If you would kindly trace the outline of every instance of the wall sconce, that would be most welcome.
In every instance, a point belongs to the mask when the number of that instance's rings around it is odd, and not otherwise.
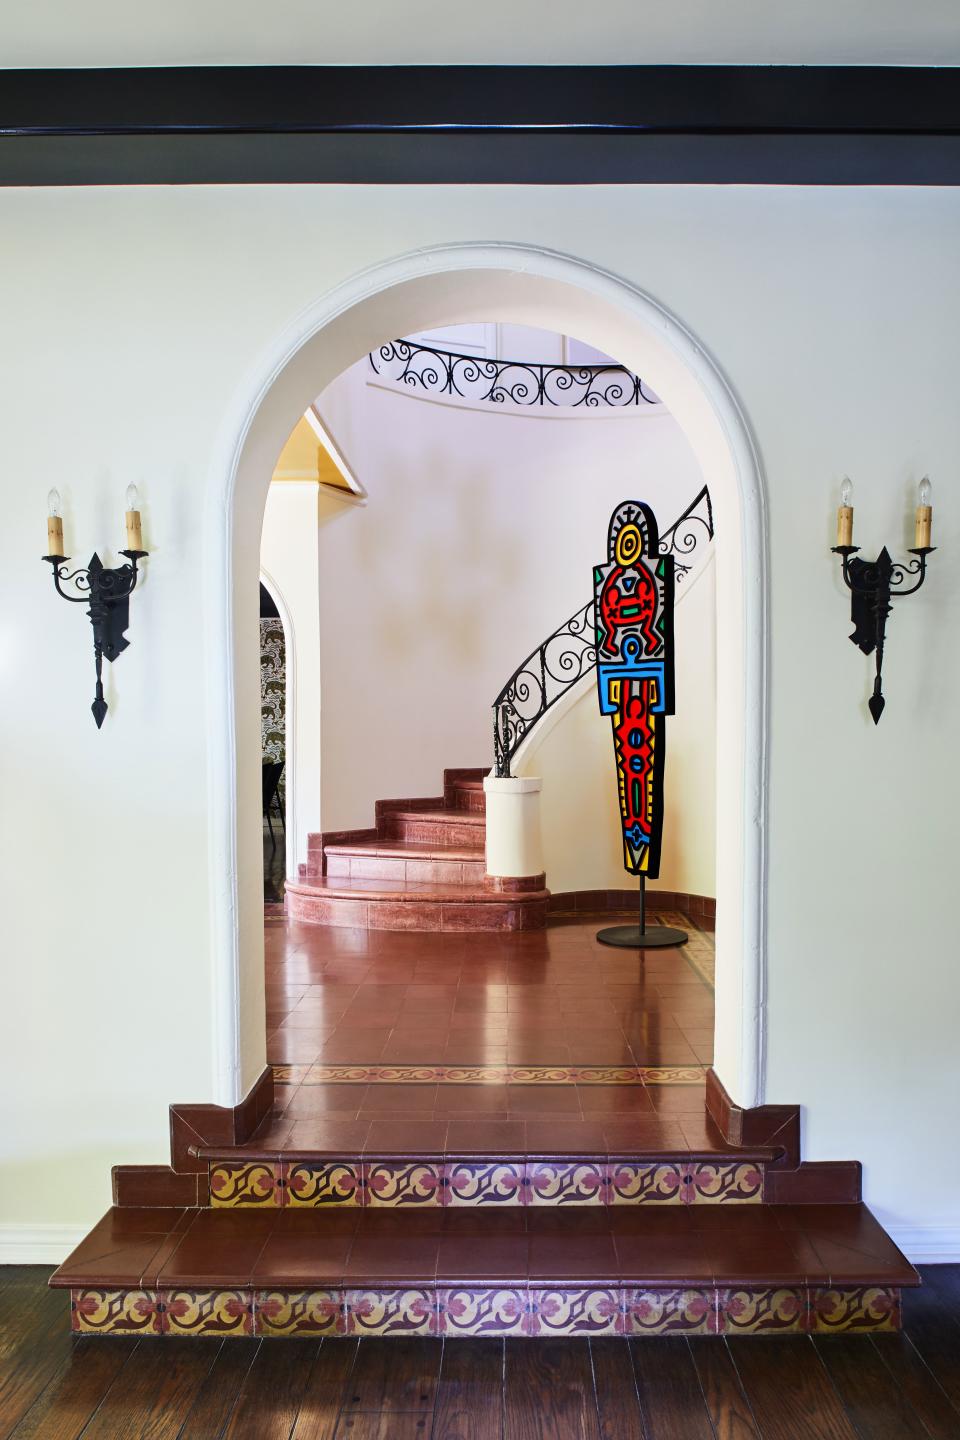
[[[138,576],[137,564],[149,553],[143,550],[137,487],[131,483],[126,492],[126,531],[128,548],[120,552],[130,563],[115,569],[106,569],[95,552],[87,568],[68,573],[64,567],[69,557],[64,554],[62,519],[60,513],[60,497],[56,488],[49,491],[47,530],[49,553],[41,558],[51,564],[56,592],[72,603],[87,604],[94,637],[96,677],[96,694],[91,708],[98,728],[102,726],[108,707],[103,695],[102,662],[104,657],[113,662],[129,643],[124,634],[129,623],[129,597],[136,585]],[[64,587],[71,584],[77,593],[68,593]]]
[[[885,546],[873,563],[856,558],[859,547],[852,544],[853,528],[852,485],[848,476],[843,479],[837,518],[837,543],[832,552],[841,555],[843,580],[851,592],[851,618],[855,628],[850,638],[866,655],[876,653],[875,687],[867,705],[876,725],[886,704],[882,691],[882,673],[886,620],[892,609],[892,600],[917,592],[925,581],[927,556],[936,548],[930,545],[932,520],[931,487],[929,478],[925,476],[920,483],[915,520],[915,545],[908,552],[916,558],[905,564],[894,563]],[[914,584],[907,584],[912,576],[918,576]]]

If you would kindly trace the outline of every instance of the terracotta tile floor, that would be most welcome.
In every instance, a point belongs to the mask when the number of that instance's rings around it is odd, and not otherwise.
[[[602,946],[594,934],[611,916],[553,920],[544,931],[492,935],[385,932],[304,925],[274,916],[266,920],[267,1059],[273,1064],[414,1064],[704,1066],[712,1061],[714,1004],[712,988],[713,936],[675,915],[692,936],[687,947],[638,954]],[[570,1104],[559,1097],[543,1101],[545,1108]]]
[[[577,1083],[574,1075],[559,1083],[326,1083],[311,1066],[416,1066],[683,1067],[699,1071],[712,1060],[713,996],[713,936],[672,912],[665,923],[681,924],[691,935],[689,946],[639,955],[599,945],[594,933],[611,915],[552,920],[545,931],[498,935],[397,933],[300,925],[277,915],[266,919],[268,1059],[282,1067],[272,1112],[249,1145],[257,1150],[371,1153],[387,1147],[427,1152],[465,1150],[475,1154],[598,1153],[681,1147],[710,1153],[730,1149],[706,1117],[704,1084]]]

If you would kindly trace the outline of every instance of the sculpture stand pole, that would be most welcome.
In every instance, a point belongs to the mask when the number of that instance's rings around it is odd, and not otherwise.
[[[615,947],[639,949],[678,946],[688,942],[688,933],[678,928],[663,926],[646,927],[645,874],[640,874],[640,900],[639,925],[627,925],[608,927],[597,932],[597,940],[601,943]]]

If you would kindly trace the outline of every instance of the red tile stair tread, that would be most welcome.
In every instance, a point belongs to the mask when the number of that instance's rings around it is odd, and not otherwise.
[[[393,902],[435,900],[457,904],[495,903],[500,905],[538,900],[549,895],[547,890],[535,890],[512,893],[474,884],[395,880],[371,877],[341,877],[319,876],[310,881],[286,881],[287,894],[341,899],[386,900]]]
[[[381,818],[398,819],[419,822],[425,821],[446,824],[461,824],[474,825],[481,829],[485,828],[485,815],[479,811],[463,810],[452,807],[448,808],[422,809],[407,809],[394,807],[392,802],[384,802]]]
[[[151,1281],[159,1288],[329,1288],[344,1284],[391,1284],[409,1281],[490,1284],[508,1279],[516,1285],[579,1282],[665,1285],[674,1283],[744,1287],[847,1284],[907,1287],[919,1284],[916,1272],[862,1204],[814,1208],[811,1236],[803,1225],[805,1207],[740,1205],[722,1230],[698,1228],[697,1205],[662,1207],[529,1208],[514,1210],[501,1227],[486,1212],[439,1208],[431,1212],[357,1208],[350,1214],[336,1207],[328,1218],[319,1209],[297,1211],[199,1210]],[[105,1250],[102,1241],[114,1212],[110,1213],[50,1279],[54,1287],[136,1288],[141,1282],[136,1245]],[[830,1260],[831,1235],[848,1237],[859,1231],[870,1245],[858,1254],[840,1243],[839,1265]],[[506,1254],[526,1263],[518,1273],[503,1275]],[[653,1225],[639,1212],[653,1208],[659,1220]],[[489,1244],[489,1266],[482,1258]]]
[[[384,858],[461,861],[476,862],[485,859],[484,845],[470,846],[437,845],[424,842],[378,839],[364,842],[333,842],[323,847],[327,855],[342,855]],[[451,812],[457,816],[466,812]]]

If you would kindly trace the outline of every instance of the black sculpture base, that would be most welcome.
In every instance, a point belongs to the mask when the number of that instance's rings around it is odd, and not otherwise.
[[[638,924],[607,927],[597,932],[596,938],[599,942],[610,946],[635,949],[658,948],[683,945],[689,938],[688,933],[678,928],[662,926],[652,926],[642,931]]]

